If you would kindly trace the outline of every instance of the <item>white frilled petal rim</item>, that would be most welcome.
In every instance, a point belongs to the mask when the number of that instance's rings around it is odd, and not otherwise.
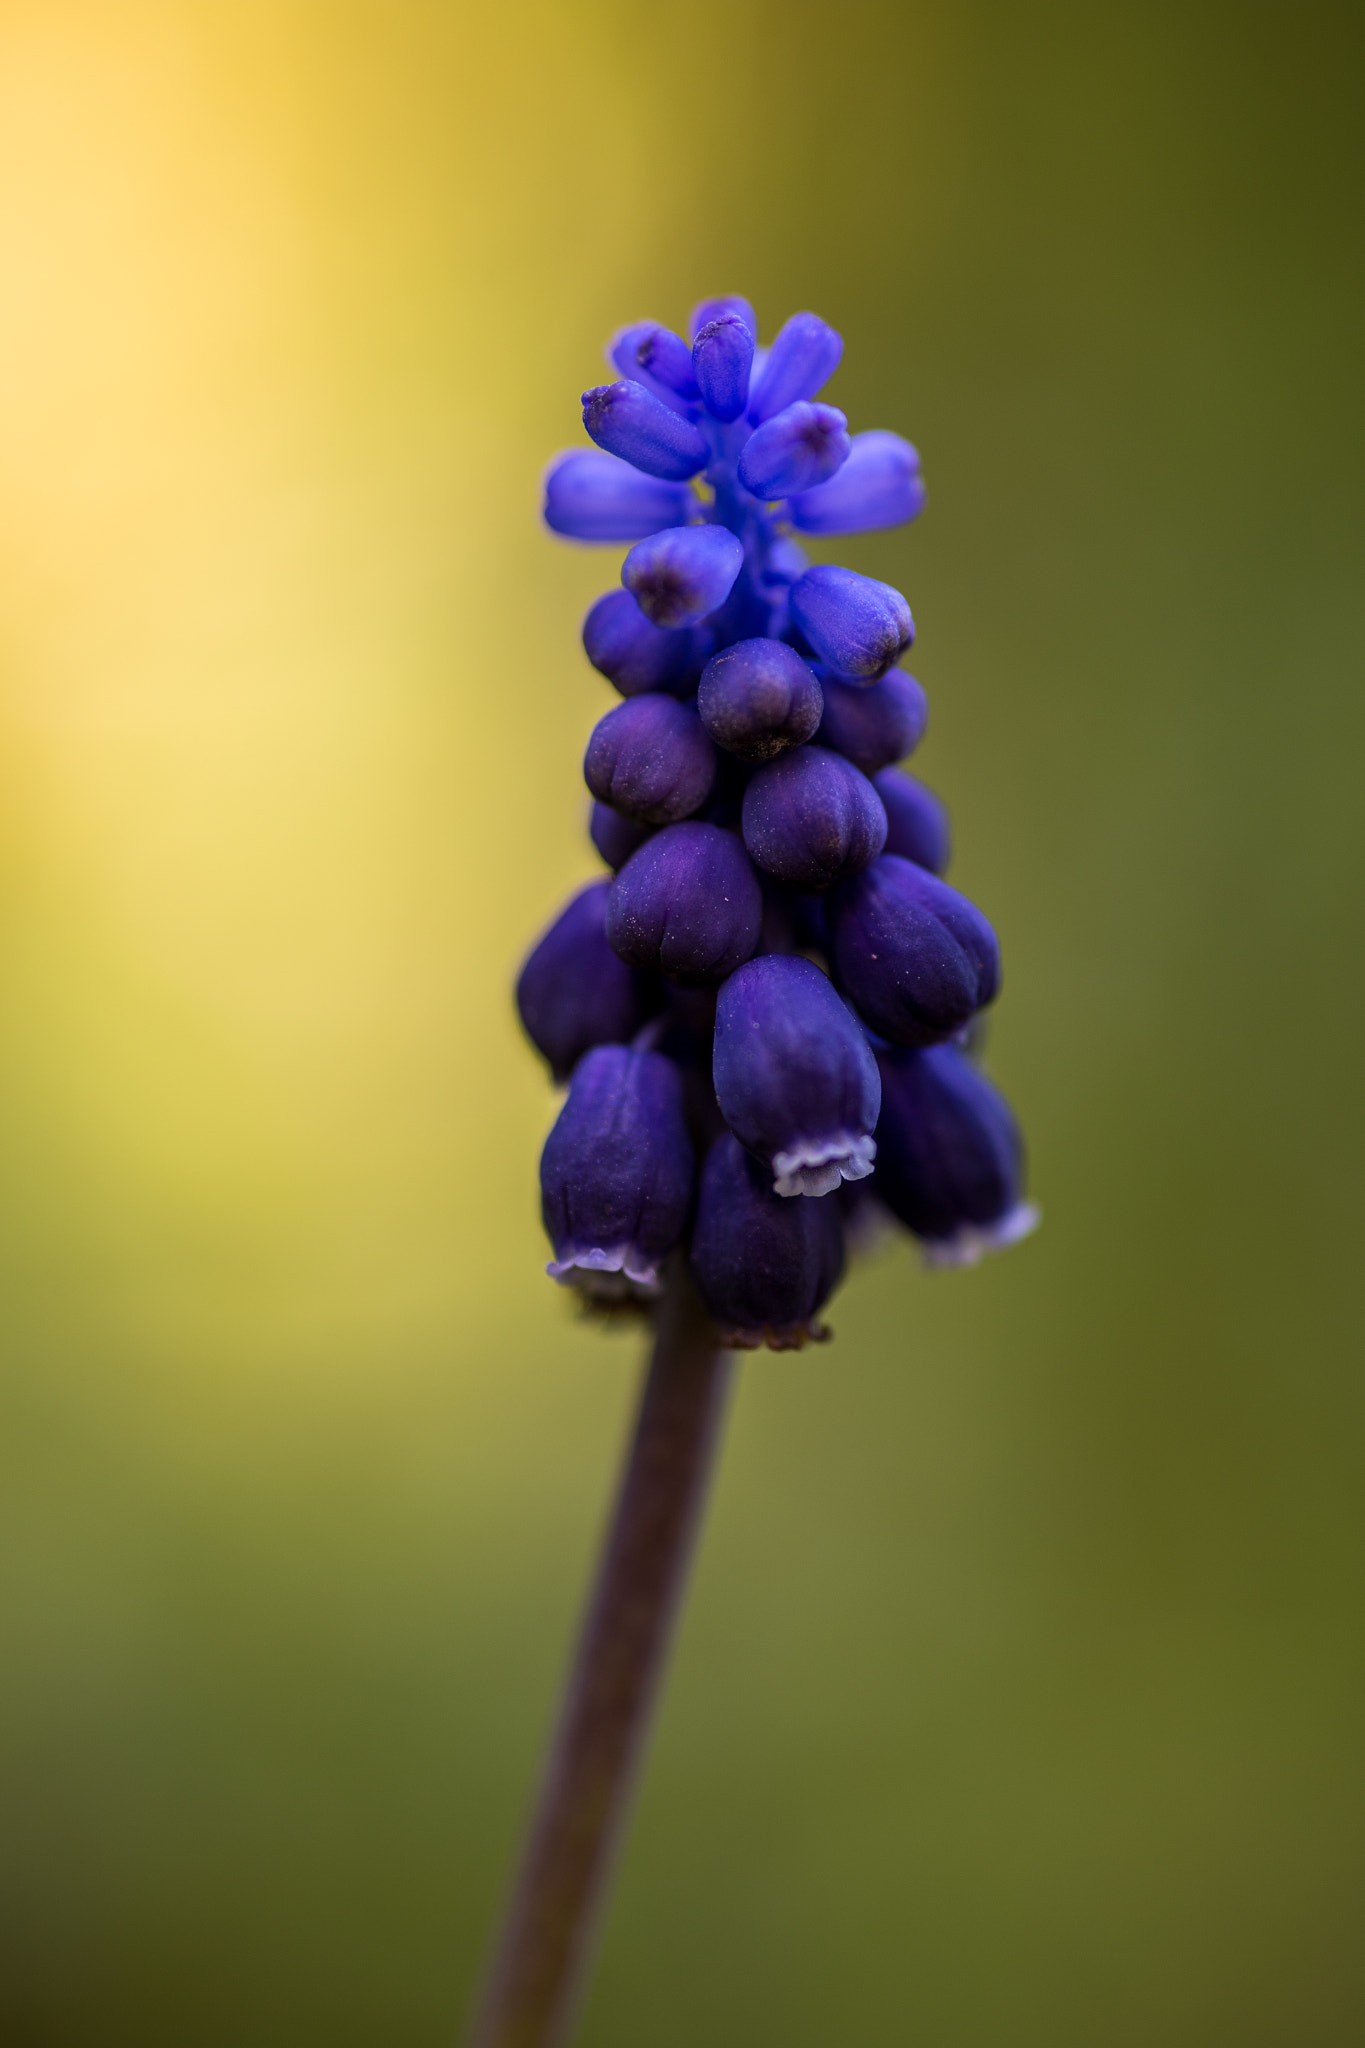
[[[818,1140],[800,1139],[790,1148],[776,1154],[773,1159],[774,1190],[780,1197],[823,1196],[834,1191],[843,1180],[856,1181],[868,1177],[873,1171],[876,1153],[875,1140],[869,1135],[840,1131]]]
[[[547,1265],[546,1272],[562,1285],[580,1286],[603,1299],[652,1298],[662,1291],[657,1266],[642,1261],[632,1245],[619,1245],[614,1247],[575,1247],[565,1258],[552,1261]]]
[[[1041,1223],[1041,1210],[1032,1203],[1018,1203],[993,1224],[982,1226],[965,1226],[949,1239],[920,1239],[920,1247],[926,1263],[934,1267],[963,1267],[975,1265],[987,1253],[1002,1250],[1031,1234]]]

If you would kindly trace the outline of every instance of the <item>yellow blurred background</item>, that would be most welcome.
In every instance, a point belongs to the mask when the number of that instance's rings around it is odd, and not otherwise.
[[[932,2043],[934,2048],[1338,2048],[1364,2029],[1359,1239],[1358,878],[1362,507],[1359,18],[1345,5],[713,4],[272,0],[0,0],[0,1312],[3,1330],[0,2038],[15,2048],[450,2041],[498,1898],[602,1512],[638,1363],[633,1341],[578,1328],[542,1274],[534,1161],[554,1103],[509,1010],[516,962],[561,898],[592,872],[578,759],[610,694],[578,649],[578,621],[619,560],[542,534],[537,486],[616,325],[740,289],[766,329],[810,305],[846,334],[834,401],[921,446],[931,495],[920,526],[823,550],[908,591],[934,720],[919,764],[955,813],[955,876],[1001,929],[1007,976],[991,1057],[1030,1134],[1044,1233],[978,1273],[926,1277],[902,1247],[849,1281],[826,1352],[747,1360],[687,1626],[584,2026],[584,2048]]]

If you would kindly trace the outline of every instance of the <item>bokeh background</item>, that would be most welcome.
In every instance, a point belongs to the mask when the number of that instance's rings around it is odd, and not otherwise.
[[[827,1350],[747,1359],[674,1673],[582,2029],[584,2047],[1333,2048],[1365,2034],[1365,1461],[1362,1457],[1359,950],[1362,574],[1361,16],[1346,4],[702,0],[684,12],[619,0],[0,0],[0,1316],[3,1326],[0,2034],[12,2048],[290,2048],[451,2041],[506,1873],[633,1396],[636,1342],[579,1328],[542,1275],[533,1168],[553,1098],[511,1021],[507,987],[527,940],[588,874],[579,751],[611,694],[578,651],[577,620],[617,564],[538,530],[537,485],[615,324],[739,288],[771,331],[809,305],[846,334],[836,402],[920,445],[932,496],[920,525],[833,551],[911,594],[934,722],[918,764],[954,809],[958,881],[998,922],[1007,966],[991,1061],[1029,1129],[1042,1235],[974,1274],[924,1275],[901,1247],[848,1282]]]

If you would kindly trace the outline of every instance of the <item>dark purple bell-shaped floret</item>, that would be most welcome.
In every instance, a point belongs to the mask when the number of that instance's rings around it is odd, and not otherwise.
[[[728,1132],[713,1143],[703,1165],[690,1250],[692,1273],[704,1304],[720,1326],[721,1341],[730,1348],[797,1349],[829,1334],[815,1319],[842,1275],[844,1260],[843,1223],[836,1200],[785,1200],[773,1192],[770,1173]]]
[[[617,588],[598,599],[586,616],[581,633],[588,660],[626,697],[654,690],[684,695],[694,686],[711,645],[708,628],[669,630],[650,623],[629,591]]]
[[[869,682],[879,679],[913,641],[914,629],[910,609],[903,596],[891,586],[835,566],[818,565],[809,570],[792,586],[789,600],[792,619],[818,658],[841,676]]]
[[[924,506],[925,494],[918,453],[910,442],[886,430],[870,430],[852,436],[848,458],[833,478],[792,498],[787,510],[792,524],[805,533],[834,536],[901,525],[915,518]]]
[[[516,999],[523,1026],[558,1081],[565,1080],[583,1054],[596,1045],[630,1041],[659,1007],[663,992],[657,981],[624,963],[613,950],[604,931],[609,882],[592,884],[574,897],[539,940],[526,960],[517,984]]]
[[[805,312],[792,315],[778,333],[759,374],[754,376],[747,417],[756,427],[797,401],[813,399],[838,365],[844,345],[838,333],[818,316]]]
[[[842,681],[823,671],[820,678],[824,697],[824,712],[814,740],[851,760],[867,777],[912,753],[922,737],[928,720],[928,699],[921,685],[905,671],[894,667],[878,682],[868,686]]]
[[[628,553],[622,567],[622,580],[648,619],[658,627],[672,629],[691,626],[725,603],[745,560],[742,542],[726,528],[715,524],[673,526],[638,542]]]
[[[634,851],[657,829],[643,821],[631,818],[596,799],[591,808],[589,835],[594,846],[606,864],[615,871],[619,870]]]
[[[657,832],[629,859],[611,886],[606,923],[607,937],[620,958],[632,966],[658,970],[685,986],[715,986],[754,953],[762,923],[762,897],[758,881],[739,836],[716,825],[689,820]]]
[[[593,388],[582,395],[584,426],[591,440],[650,476],[683,483],[707,465],[710,450],[701,432],[632,377],[614,383]]]
[[[882,801],[889,822],[885,851],[905,858],[935,874],[942,874],[950,858],[950,834],[948,812],[941,799],[922,782],[896,767],[886,767],[873,778],[873,785]]]
[[[609,1276],[607,1292],[657,1291],[659,1262],[681,1241],[691,1202],[694,1156],[684,1116],[682,1076],[676,1066],[660,1053],[613,1045],[588,1051],[573,1072],[568,1098],[545,1145],[541,1163],[542,1214],[556,1256],[547,1269],[553,1277],[603,1292],[601,1276]]]
[[[744,1145],[771,1167],[774,1192],[781,1197],[819,1197],[871,1173],[876,1146],[873,1140],[881,1094],[877,1065],[861,1027],[821,970],[800,956],[767,955],[740,966],[721,989],[717,1007],[713,1067],[716,1095],[724,1119]]]
[[[702,397],[694,375],[692,350],[680,336],[658,323],[649,323],[636,340],[634,360],[638,370],[685,401],[696,402]]]
[[[862,871],[882,851],[887,827],[881,802],[870,782],[852,763],[822,747],[806,746],[784,755],[760,768],[749,782],[743,801],[742,826],[746,848],[757,865],[771,875],[806,890],[822,891]]]
[[[693,374],[704,404],[714,418],[727,424],[739,418],[747,407],[755,340],[751,325],[735,310],[721,312],[704,324],[696,334],[692,351]]]
[[[810,738],[819,724],[823,708],[822,690],[811,668],[786,644],[768,637],[746,639],[723,649],[706,665],[698,689],[698,709],[705,728],[719,746],[749,761],[766,761]]]
[[[743,487],[761,500],[773,500],[806,490],[832,477],[846,459],[851,445],[845,415],[835,407],[802,401],[789,405],[754,431],[740,454],[737,474]]]
[[[840,888],[831,902],[830,937],[835,976],[866,1025],[895,1046],[925,1046],[950,1037],[996,994],[999,984],[999,950],[993,930],[981,912],[961,893],[901,856],[883,855],[861,874]]]
[[[606,714],[593,730],[584,759],[584,779],[595,798],[651,825],[669,824],[690,816],[704,804],[716,775],[716,753],[693,704],[648,692],[629,699]]]
[[[684,522],[697,501],[687,487],[647,476],[618,457],[595,449],[574,451],[558,457],[546,474],[544,518],[551,530],[565,537],[591,542],[632,541]]]
[[[874,1193],[921,1241],[932,1264],[973,1264],[984,1252],[1016,1242],[1037,1224],[1037,1210],[1022,1200],[1022,1144],[1014,1116],[1002,1095],[960,1050],[947,1044],[923,1050],[889,1050],[879,1056],[883,1087]]]

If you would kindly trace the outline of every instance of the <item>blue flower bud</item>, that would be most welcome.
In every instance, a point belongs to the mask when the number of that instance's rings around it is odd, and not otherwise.
[[[710,450],[703,436],[695,426],[674,412],[637,381],[628,379],[593,388],[582,395],[584,426],[590,438],[606,451],[619,457],[651,476],[677,482],[686,481],[708,464]]]
[[[818,535],[841,535],[899,525],[915,518],[922,509],[926,496],[917,451],[907,440],[886,430],[869,430],[853,436],[847,460],[833,478],[792,498],[787,515],[799,530]]]
[[[903,596],[891,586],[832,565],[818,565],[805,573],[792,587],[790,595],[791,616],[818,657],[841,676],[868,681],[878,680],[913,641],[914,629],[910,610]]]
[[[632,541],[683,522],[698,503],[688,487],[648,477],[617,457],[598,450],[578,450],[560,456],[546,474],[544,518],[551,530],[563,536],[589,542]]]
[[[656,828],[640,820],[630,818],[599,800],[594,800],[591,809],[589,832],[590,839],[603,860],[614,872],[619,870],[634,851],[649,837]]]
[[[749,761],[765,761],[809,739],[819,724],[823,706],[821,688],[812,670],[790,647],[777,640],[759,637],[739,641],[714,656],[703,672],[698,689],[698,709],[704,726],[717,744]]]
[[[869,776],[912,753],[922,737],[928,720],[928,699],[917,680],[901,669],[893,668],[879,682],[869,685],[853,684],[837,679],[826,670],[819,675],[824,697],[824,713],[815,737],[816,743],[843,755]]]
[[[717,1006],[713,1066],[716,1097],[725,1120],[744,1145],[772,1168],[774,1192],[783,1197],[823,1197],[845,1181],[870,1175],[876,1148],[873,1138],[882,1093],[877,1065],[862,1029],[823,973],[807,959],[770,955],[743,964],[723,985]]]
[[[898,768],[888,766],[873,778],[873,785],[881,798],[889,822],[885,851],[905,858],[935,874],[941,874],[948,864],[950,853],[950,834],[947,807],[926,785]]]
[[[922,1240],[926,1256],[934,1264],[972,1264],[986,1251],[1013,1243],[1037,1226],[1038,1211],[1021,1199],[1022,1145],[1017,1124],[1003,1096],[956,1046],[942,1045],[919,1051],[886,1051],[878,1057],[884,1084],[873,1192]]]
[[[723,605],[737,579],[745,557],[741,539],[721,525],[676,525],[638,542],[625,557],[621,573],[624,586],[632,592],[645,616],[657,626],[674,629],[694,624]]]
[[[844,1260],[843,1225],[837,1201],[784,1200],[773,1192],[768,1172],[728,1132],[713,1143],[703,1165],[690,1250],[692,1271],[701,1299],[720,1327],[721,1341],[730,1348],[798,1349],[829,1334],[815,1319],[842,1275]]]
[[[655,626],[645,616],[631,593],[621,588],[603,595],[589,611],[582,629],[583,647],[591,663],[626,697],[657,690],[682,695],[691,693],[711,648],[710,634],[704,629],[674,631]]]
[[[607,937],[619,956],[630,965],[659,970],[684,986],[715,986],[753,954],[761,926],[762,898],[758,880],[738,836],[716,825],[690,821],[659,831],[631,856],[611,886],[606,923]]]
[[[768,763],[754,774],[745,792],[742,814],[744,842],[754,862],[768,873],[805,889],[822,891],[866,868],[882,850],[887,828],[883,807],[872,785],[852,763],[822,747],[808,745]]]
[[[693,374],[708,412],[724,424],[740,418],[748,401],[750,374],[754,350],[754,335],[751,327],[737,312],[726,311],[705,322],[694,339],[692,354]]]
[[[980,911],[956,890],[901,856],[883,855],[863,873],[841,887],[830,906],[831,953],[837,980],[867,1025],[892,1045],[921,1046],[949,1038],[998,992],[999,954],[994,932]]]
[[[761,373],[754,377],[747,418],[757,426],[796,401],[813,399],[837,367],[844,349],[841,336],[817,315],[806,312],[792,315],[783,326],[767,354]]]
[[[732,314],[738,317],[748,329],[752,338],[757,341],[758,325],[752,306],[742,297],[726,295],[701,301],[692,311],[688,325],[688,334],[694,343],[703,327],[724,315]]]
[[[802,492],[829,479],[847,459],[851,444],[845,415],[835,407],[801,401],[788,406],[754,431],[740,454],[737,471],[740,483],[758,499],[771,500]]]
[[[694,372],[692,351],[682,338],[660,324],[651,323],[637,341],[635,353],[636,370],[626,373],[634,375],[642,371],[654,382],[662,385],[685,401],[696,402],[702,397]]]
[[[694,705],[656,693],[642,693],[613,708],[594,727],[584,759],[584,778],[593,796],[632,817],[654,825],[672,824],[691,815],[705,802],[716,775],[716,756],[711,742],[703,728]]]
[[[658,983],[619,960],[606,937],[605,916],[610,883],[602,880],[576,895],[534,946],[517,982],[516,999],[523,1027],[559,1081],[565,1080],[585,1051],[597,1045],[631,1040],[660,1005],[662,991]]]
[[[678,1069],[662,1054],[604,1045],[586,1053],[574,1071],[567,1100],[541,1154],[542,1217],[556,1256],[547,1269],[554,1278],[592,1285],[592,1275],[614,1274],[648,1292],[658,1289],[658,1263],[678,1244],[685,1229],[691,1200],[694,1156],[684,1117],[682,1080]]]
[[[606,360],[621,377],[641,384],[669,409],[684,417],[689,417],[689,402],[639,364],[638,352],[641,345],[660,325],[654,321],[639,321],[618,330],[612,337],[605,351]]]

